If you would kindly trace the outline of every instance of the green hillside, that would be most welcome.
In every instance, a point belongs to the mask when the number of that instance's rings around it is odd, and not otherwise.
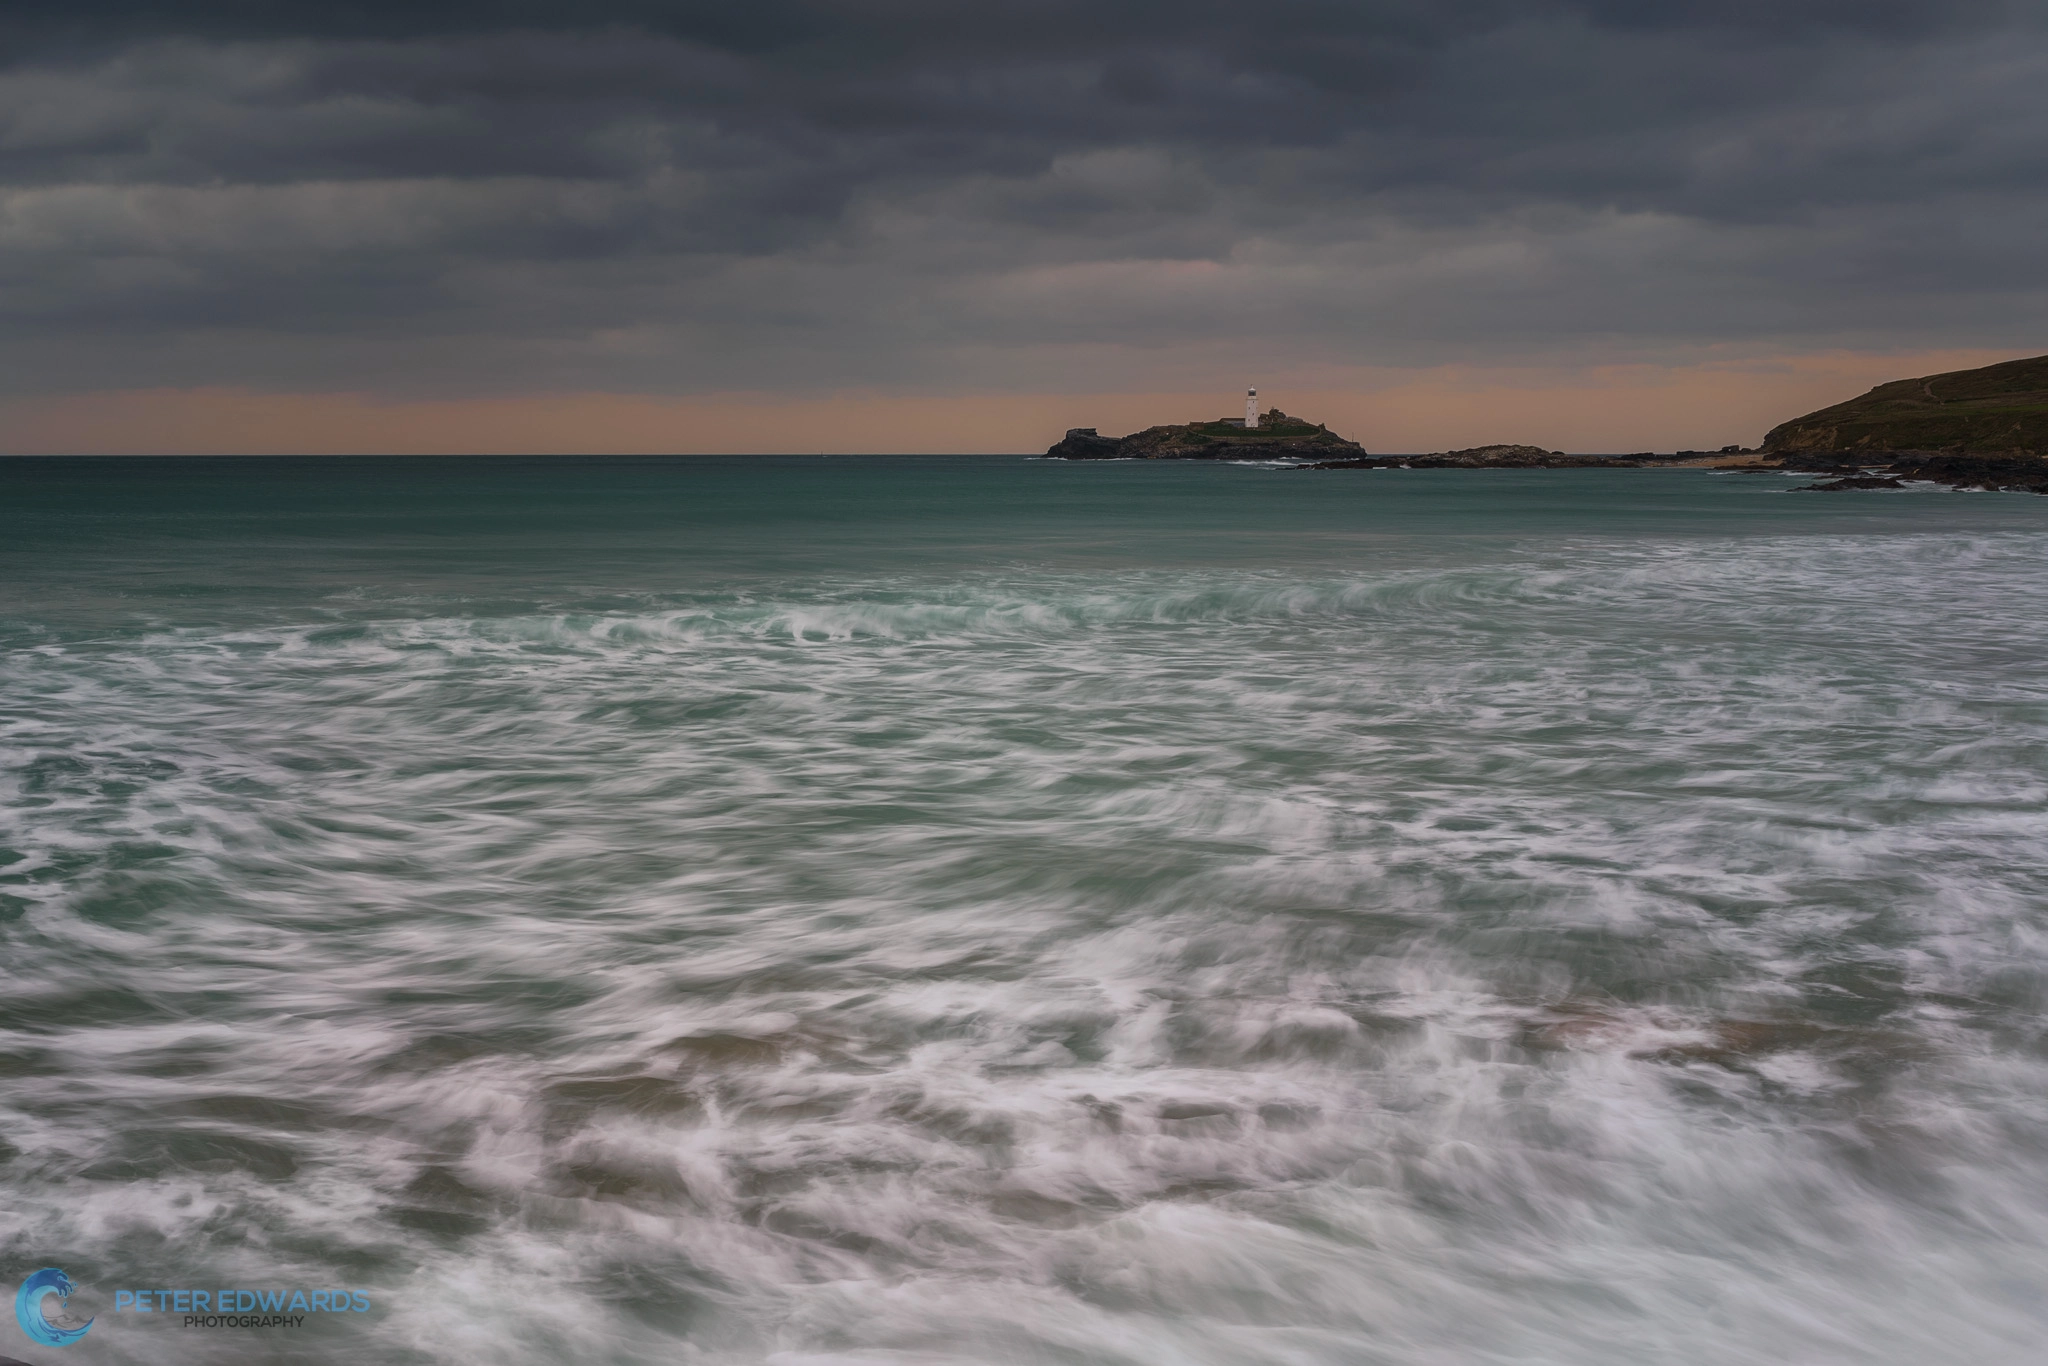
[[[1859,397],[1781,424],[1765,436],[1763,450],[1775,454],[1815,453],[1874,454],[1885,452],[1939,452],[2018,455],[2048,455],[2048,355],[1978,368],[1886,383]]]

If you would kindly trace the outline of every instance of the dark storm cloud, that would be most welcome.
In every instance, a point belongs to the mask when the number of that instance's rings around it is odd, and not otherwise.
[[[1250,357],[1388,364],[1479,358],[1661,356],[1701,345],[2029,345],[2047,292],[2038,244],[2048,219],[2048,33],[2038,7],[1989,3],[1623,3],[950,4],[862,3],[502,5],[87,4],[0,22],[0,356],[15,389],[211,383],[423,389],[789,387],[909,382],[961,387],[1154,380],[1177,352],[1227,336]]]

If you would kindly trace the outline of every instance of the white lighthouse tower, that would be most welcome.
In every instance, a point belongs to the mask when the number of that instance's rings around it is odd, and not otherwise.
[[[1245,409],[1245,418],[1244,425],[1247,430],[1256,429],[1258,425],[1258,405],[1256,388],[1248,388]]]

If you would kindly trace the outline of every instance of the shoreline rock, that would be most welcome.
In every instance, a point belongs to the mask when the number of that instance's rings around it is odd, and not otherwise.
[[[1836,480],[1797,487],[1788,491],[1822,491],[1827,492],[1853,490],[1886,489],[1901,490],[1907,486],[1900,479],[1888,477],[1874,477],[1858,476],[1841,478]]]
[[[1640,457],[1573,456],[1535,446],[1502,444],[1412,456],[1363,456],[1351,459],[1324,461],[1296,467],[1309,470],[1412,468],[1642,468],[1648,462]]]
[[[1902,452],[1878,451],[1849,461],[1834,455],[1797,454],[1785,456],[1776,466],[1767,468],[1830,477],[1833,484],[1803,486],[1796,491],[1896,487],[1901,479],[1942,484],[1959,491],[2022,492],[2048,495],[2048,460],[2028,455],[1994,455],[1909,451]]]

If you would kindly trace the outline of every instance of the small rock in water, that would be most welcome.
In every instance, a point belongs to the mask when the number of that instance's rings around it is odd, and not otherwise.
[[[1883,489],[1902,489],[1906,486],[1900,479],[1881,476],[1855,476],[1799,487],[1790,491],[1833,491]]]

